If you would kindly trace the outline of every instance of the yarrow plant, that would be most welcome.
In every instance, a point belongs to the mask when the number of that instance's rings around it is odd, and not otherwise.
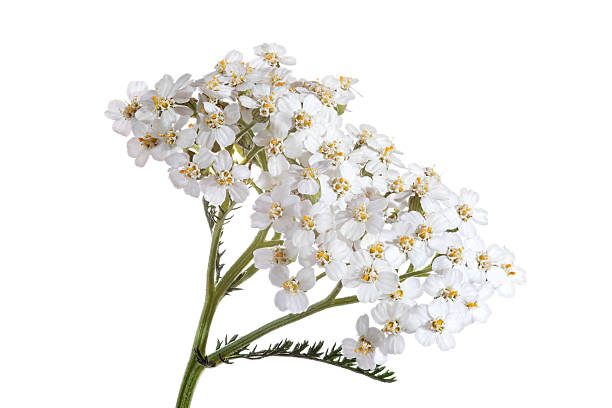
[[[386,382],[395,381],[394,373],[382,366],[389,356],[403,353],[410,333],[423,346],[437,345],[442,351],[455,348],[455,335],[471,324],[486,322],[491,312],[486,302],[494,293],[512,297],[516,286],[525,283],[525,272],[514,264],[514,254],[499,245],[485,245],[476,228],[487,224],[487,211],[478,207],[479,195],[468,189],[452,192],[431,167],[403,163],[395,142],[370,125],[344,125],[341,116],[354,96],[355,78],[328,76],[320,80],[296,79],[287,67],[296,63],[279,44],[263,44],[254,48],[256,57],[247,62],[239,51],[232,51],[216,63],[213,72],[195,81],[187,74],[175,79],[167,74],[151,89],[143,82],[129,83],[126,101],[111,101],[105,115],[114,121],[112,130],[129,138],[126,150],[137,166],[144,166],[150,159],[167,163],[171,185],[193,197],[201,197],[212,236],[206,278],[206,298],[176,407],[188,407],[201,372],[239,358],[258,359],[273,356],[304,358],[337,366]],[[247,334],[218,340],[214,351],[207,346],[209,331],[218,303],[248,280],[259,275],[266,270],[271,284],[269,297],[280,311],[288,313]],[[322,343],[284,341],[263,349],[253,345],[262,335],[327,309],[357,303],[372,303],[371,313],[357,317],[356,334],[325,350]],[[233,210],[255,194],[250,225],[259,232],[229,269],[222,265],[221,236]],[[312,287],[329,284],[330,294],[314,303],[309,297]]]

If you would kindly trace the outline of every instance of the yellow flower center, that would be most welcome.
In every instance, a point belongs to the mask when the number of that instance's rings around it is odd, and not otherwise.
[[[369,251],[370,255],[376,258],[382,258],[384,253],[384,244],[379,242],[369,246]]]
[[[298,282],[294,279],[296,278],[290,278],[289,280],[283,283],[283,288],[290,293],[294,295],[296,295],[298,290]]]
[[[307,216],[303,216],[300,223],[303,229],[308,230],[310,230],[314,229],[315,225],[313,218]]]
[[[199,167],[195,164],[193,163],[189,163],[188,165],[179,170],[179,173],[183,174],[185,177],[196,180],[200,178],[201,176],[201,171]]]
[[[358,207],[357,207],[353,210],[354,216],[355,219],[360,222],[365,222],[369,219],[369,215],[365,204],[363,204]]]
[[[289,263],[289,259],[287,256],[286,250],[284,247],[278,246],[274,248],[273,259],[273,263],[283,265]]]
[[[364,338],[360,338],[358,342],[358,344],[354,351],[355,353],[360,354],[366,356],[371,352],[373,351],[373,347],[371,343],[367,340]]]
[[[169,108],[174,106],[175,101],[171,98],[153,96],[152,99],[154,101],[155,105],[155,110],[159,112],[163,112]]]
[[[276,155],[281,154],[284,150],[283,141],[279,139],[275,138],[274,138],[269,141],[267,148],[266,146],[267,153],[271,155]]]
[[[442,290],[440,296],[441,297],[448,300],[456,300],[459,295],[458,291],[453,288],[447,287]]]
[[[414,238],[409,236],[403,236],[399,238],[399,245],[402,250],[402,251],[406,252],[411,251],[414,247]]]
[[[432,229],[431,227],[424,224],[418,226],[416,232],[416,236],[422,240],[429,240],[431,237]]]
[[[330,261],[330,257],[329,253],[325,250],[321,250],[316,254],[317,262],[319,266],[323,266],[327,265]]]
[[[155,147],[159,144],[160,140],[160,139],[153,137],[149,134],[148,133],[144,136],[139,138],[138,139],[141,145],[147,149],[151,149]]]
[[[120,112],[124,117],[126,119],[130,119],[134,117],[136,112],[141,108],[141,104],[139,102],[137,97],[135,97],[128,103],[127,103],[126,107],[122,110]]]
[[[431,321],[430,328],[432,331],[440,333],[444,331],[445,326],[445,322],[441,319],[439,319]]]
[[[370,267],[366,267],[363,271],[361,279],[365,282],[370,283],[377,281],[378,277],[378,274],[376,270]]]
[[[340,177],[338,178],[333,178],[330,182],[331,187],[338,196],[342,196],[346,194],[350,189],[351,188],[351,184],[344,178]]]
[[[382,329],[382,331],[388,334],[397,334],[401,332],[401,328],[398,321],[396,320],[390,320],[392,321],[388,321]]]
[[[449,259],[451,261],[456,264],[457,264],[463,261],[463,247],[459,247],[455,248],[454,247],[450,247],[447,251],[446,255]]]
[[[278,219],[283,215],[283,211],[284,211],[280,204],[276,203],[274,203],[270,206],[269,211],[269,218],[273,220],[277,220]]]
[[[224,114],[221,112],[214,112],[210,114],[209,114],[207,119],[205,121],[207,124],[211,129],[215,129],[220,127],[224,125]]]
[[[456,207],[457,212],[459,215],[462,221],[468,221],[472,216],[471,212],[472,210],[468,205],[464,204],[463,205],[457,206]]]
[[[489,259],[488,254],[484,253],[482,254],[481,254],[477,257],[478,267],[482,270],[486,271],[490,269],[492,265],[492,263]]]
[[[312,117],[302,110],[301,110],[296,113],[294,120],[296,129],[307,129],[311,127],[312,125]]]
[[[226,171],[224,171],[216,174],[217,181],[219,185],[224,186],[228,186],[232,184],[234,180],[230,172]]]

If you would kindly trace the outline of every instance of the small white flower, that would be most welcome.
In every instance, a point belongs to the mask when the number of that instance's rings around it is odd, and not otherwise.
[[[272,67],[280,67],[280,64],[289,65],[295,65],[296,62],[294,57],[286,56],[286,49],[282,46],[278,44],[274,43],[265,43],[254,47],[254,53],[260,57],[256,63],[262,64],[266,64]]]
[[[401,219],[393,224],[390,232],[392,245],[387,251],[387,258],[391,264],[398,267],[408,259],[415,269],[421,269],[426,265],[431,255],[426,245],[416,235],[417,231],[415,226],[418,221]]]
[[[189,118],[185,116],[163,116],[159,119],[155,119],[152,123],[152,131],[160,141],[160,150],[163,151],[166,156],[181,149],[189,148],[193,145],[196,137],[196,132],[192,125],[185,127]]]
[[[290,276],[288,270],[279,268],[277,269],[272,269],[269,274],[270,280],[274,286],[282,288],[276,295],[274,300],[276,305],[279,310],[284,311],[288,310],[292,313],[299,313],[303,312],[308,308],[309,302],[305,292],[313,288],[316,282],[316,279],[312,268],[305,268],[301,270],[294,276]]]
[[[345,276],[348,268],[346,264],[350,257],[352,252],[348,245],[343,241],[337,238],[336,234],[333,233],[320,236],[320,239],[315,248],[311,248],[309,252],[305,254],[303,262],[307,265],[316,265],[324,270],[327,276],[334,281],[338,281]]]
[[[142,108],[137,111],[135,115],[137,119],[147,121],[153,120],[163,116],[168,116],[183,115],[190,116],[194,113],[191,108],[179,104],[187,102],[193,93],[193,89],[189,83],[190,75],[185,73],[175,81],[170,75],[166,75],[159,81],[155,84],[155,90],[151,90],[144,93],[140,99]]]
[[[360,239],[366,231],[371,234],[378,234],[383,230],[384,224],[384,211],[387,205],[387,199],[381,198],[372,201],[363,195],[349,202],[347,208],[343,213],[338,216],[339,232],[345,237],[350,240],[355,241]]]
[[[266,228],[271,224],[275,231],[280,232],[286,232],[290,230],[294,221],[294,217],[299,199],[297,196],[290,194],[288,188],[282,185],[276,187],[269,193],[264,194],[258,197],[253,206],[255,211],[251,216],[251,226],[258,229],[262,230]]]
[[[250,175],[250,171],[246,166],[235,164],[227,150],[221,150],[218,154],[213,165],[214,173],[204,178],[200,183],[201,189],[207,201],[214,205],[221,205],[224,201],[228,192],[233,202],[242,203],[247,199],[249,192],[245,181]]]
[[[463,188],[458,196],[452,193],[450,201],[452,208],[456,211],[451,211],[449,218],[451,224],[451,228],[458,228],[459,233],[463,236],[470,237],[476,235],[475,224],[482,225],[487,225],[488,221],[488,214],[486,210],[476,207],[479,200],[479,196],[476,192]]]
[[[146,124],[142,122],[137,121],[133,122],[132,129],[134,137],[129,140],[127,144],[127,150],[130,157],[135,158],[135,164],[139,167],[143,167],[151,155],[156,160],[164,160],[168,154],[168,150],[164,145],[165,141],[155,132],[150,124]]]
[[[208,149],[212,148],[216,141],[222,149],[234,143],[236,134],[234,129],[229,126],[234,125],[240,118],[240,107],[236,104],[229,104],[223,110],[211,103],[205,102],[202,107],[201,117],[202,123],[197,139],[197,143]]]
[[[254,265],[259,269],[268,269],[273,268],[286,270],[288,271],[287,265],[294,261],[296,253],[291,251],[291,249],[281,245],[275,245],[277,246],[260,248],[253,251],[254,261]]]
[[[132,129],[132,122],[136,120],[135,117],[137,111],[142,107],[140,97],[146,92],[148,88],[146,83],[141,81],[134,81],[129,83],[127,89],[128,101],[114,100],[109,102],[108,109],[105,113],[106,117],[113,120],[112,130],[124,136],[128,136]]]
[[[450,304],[453,312],[461,313],[465,313],[464,297],[474,297],[478,292],[475,286],[469,283],[463,281],[463,277],[462,272],[455,270],[446,272],[444,275],[430,275],[425,281],[423,287],[426,292],[435,299],[442,299]]]
[[[477,251],[471,254],[471,256],[468,260],[468,268],[465,272],[466,279],[473,283],[484,283],[488,278],[489,272],[497,268],[497,267],[507,255],[506,251],[497,245],[491,245],[484,250]],[[492,285],[488,283],[489,288],[493,289]]]
[[[302,200],[296,207],[296,217],[297,221],[287,235],[293,244],[297,247],[311,247],[315,240],[315,233],[321,234],[327,232],[332,226],[332,216],[330,212],[329,206],[324,203],[320,202],[313,205],[309,200]]]
[[[243,57],[242,53],[236,50],[232,50],[222,59],[215,64],[215,69],[217,73],[222,74],[226,74],[229,67],[233,64],[238,64],[242,62]]]
[[[348,124],[346,128],[349,134],[355,138],[357,146],[367,145],[368,146],[375,150],[382,148],[390,143],[390,139],[386,136],[378,133],[375,127],[365,124],[360,125],[358,130],[355,126]]]
[[[269,129],[260,132],[253,138],[253,142],[259,146],[263,146],[268,160],[268,171],[273,176],[278,176],[288,171],[289,167],[289,163],[285,155],[294,156],[287,152],[287,146],[286,142],[288,129],[286,125],[280,121],[272,121]]]
[[[342,281],[343,285],[348,288],[358,288],[357,297],[360,302],[374,302],[384,293],[390,293],[396,289],[399,283],[399,277],[393,268],[385,261],[378,259],[374,259],[368,255],[366,251],[357,251],[352,254],[350,261],[349,269]]]
[[[380,330],[369,326],[369,320],[368,315],[364,314],[357,320],[356,327],[358,336],[357,340],[347,338],[342,341],[342,352],[345,357],[350,358],[355,358],[359,367],[366,370],[372,370],[378,365],[382,364],[386,361],[387,357],[384,351],[385,344],[384,336]]]
[[[383,325],[381,330],[385,335],[385,351],[389,354],[401,354],[405,348],[405,342],[402,334],[410,324],[410,308],[407,304],[399,302],[380,302],[371,312],[372,317],[378,324]]]
[[[474,323],[474,322],[485,323],[488,319],[491,314],[491,310],[489,306],[484,302],[484,295],[482,290],[480,291],[476,291],[468,295],[463,295],[462,300],[465,306],[465,324],[468,325]]]
[[[186,194],[198,198],[201,192],[199,182],[203,176],[203,173],[212,163],[215,157],[207,151],[201,151],[190,160],[188,155],[184,152],[172,154],[166,158],[167,165],[170,165],[169,173],[169,177],[172,183],[176,188],[184,190]]]
[[[286,91],[284,88],[276,89],[272,88],[270,85],[262,84],[257,84],[251,90],[251,96],[241,95],[239,99],[240,104],[246,108],[252,109],[256,109],[259,116],[263,118],[269,118],[275,115],[278,111],[277,103],[279,99]]]
[[[321,173],[325,171],[329,167],[328,163],[322,162],[318,162],[304,167],[292,163],[289,169],[289,174],[293,180],[293,184],[300,194],[311,195],[318,194],[320,187],[320,183],[319,178]]]
[[[504,256],[500,263],[490,270],[487,275],[487,278],[490,283],[496,290],[499,295],[505,297],[512,297],[516,290],[515,285],[523,285],[526,281],[525,271],[514,264],[515,259],[514,254],[504,248]]]
[[[423,293],[423,288],[419,279],[415,277],[409,277],[398,285],[393,291],[384,294],[380,299],[393,302],[401,302],[407,304],[408,306],[412,306],[416,305],[415,299],[419,298]]]
[[[441,350],[445,351],[454,348],[456,343],[453,334],[463,330],[464,315],[452,311],[448,303],[442,299],[437,299],[425,307],[418,307],[418,313],[411,315],[411,319],[415,319],[422,323],[416,330],[415,335],[417,341],[424,346],[429,346],[436,342]]]
[[[430,256],[434,253],[443,253],[448,246],[448,236],[444,234],[448,228],[448,221],[444,215],[440,213],[434,213],[425,218],[418,211],[411,211],[401,217],[401,221],[408,223],[406,227],[413,231],[415,238],[428,248]]]

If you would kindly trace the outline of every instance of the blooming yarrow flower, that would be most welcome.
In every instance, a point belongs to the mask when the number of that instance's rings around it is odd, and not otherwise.
[[[459,233],[464,236],[469,237],[475,236],[476,232],[474,224],[485,225],[488,223],[488,215],[486,210],[475,207],[479,200],[479,195],[475,192],[464,188],[461,190],[459,195],[453,194],[451,196],[450,202],[455,211],[451,211],[449,218],[451,228],[458,228]]]
[[[294,216],[296,212],[296,206],[300,200],[297,196],[290,194],[288,189],[282,185],[274,188],[271,192],[259,196],[255,202],[253,207],[255,211],[251,216],[251,226],[260,229],[265,229],[271,224],[275,231],[280,232],[286,232],[290,230],[294,221]]]
[[[130,157],[135,158],[135,164],[140,167],[144,166],[150,156],[159,161],[164,160],[167,156],[169,152],[164,144],[165,142],[163,138],[153,129],[151,124],[146,124],[137,120],[132,126],[134,137],[128,140],[127,147],[128,154]]]
[[[316,282],[315,276],[312,268],[304,268],[298,272],[295,276],[290,276],[288,271],[284,269],[271,269],[269,277],[273,285],[282,288],[277,293],[274,300],[275,304],[279,310],[284,311],[288,310],[292,313],[300,313],[305,311],[308,307],[309,302],[305,292],[313,288]]]
[[[169,173],[169,177],[172,183],[176,188],[183,189],[186,194],[196,197],[200,196],[201,190],[199,184],[207,168],[211,165],[215,157],[206,150],[195,155],[190,159],[189,155],[183,152],[173,154],[167,157],[166,161],[170,166]]]
[[[423,293],[423,289],[421,283],[419,279],[415,277],[408,277],[396,287],[393,291],[388,293],[384,293],[381,298],[382,300],[395,302],[398,301],[406,304],[410,306],[416,305],[416,299],[420,297]]]
[[[140,97],[146,92],[148,88],[146,83],[141,81],[134,81],[129,83],[127,89],[128,101],[126,102],[119,100],[113,100],[109,102],[108,109],[105,113],[107,118],[114,120],[112,127],[114,131],[124,136],[128,136],[132,129],[132,123],[135,119],[136,112],[142,107]]]
[[[351,288],[358,287],[357,297],[360,302],[375,302],[384,293],[389,293],[396,290],[399,281],[399,277],[393,268],[385,261],[372,258],[366,251],[357,251],[352,254],[348,270],[345,277],[342,278],[342,282],[345,287]]]
[[[425,346],[435,343],[445,351],[455,346],[454,334],[473,323],[486,321],[491,312],[486,302],[494,293],[510,297],[525,280],[524,271],[515,265],[514,255],[498,245],[487,246],[476,229],[487,222],[487,211],[478,208],[479,194],[467,189],[452,193],[432,167],[402,163],[396,140],[379,133],[374,126],[344,124],[345,104],[356,96],[354,77],[326,75],[322,80],[298,79],[286,66],[296,63],[279,44],[267,43],[255,47],[256,59],[245,59],[240,51],[230,51],[204,76],[193,81],[188,73],[175,80],[167,74],[149,90],[144,82],[129,83],[127,101],[112,100],[105,114],[113,121],[113,130],[123,135],[134,134],[127,142],[128,155],[141,167],[150,159],[167,162],[170,182],[191,197],[203,196],[208,224],[216,238],[250,192],[256,192],[249,224],[259,230],[252,244],[228,270],[220,271],[225,245],[209,263],[209,284],[216,271],[214,296],[219,299],[256,275],[257,270],[268,270],[271,282],[279,289],[273,301],[280,310],[299,314],[309,309],[307,293],[319,279],[334,281],[332,291],[299,319],[325,308],[356,302],[377,302],[370,315],[382,328],[370,327],[367,314],[357,321],[358,340],[344,339],[342,352],[367,371],[384,362],[387,355],[400,353],[405,349],[404,335],[415,334],[416,340]],[[232,340],[223,349],[231,350],[236,343]],[[372,374],[384,377],[383,370]],[[283,322],[297,317],[285,316]]]
[[[346,275],[347,269],[347,262],[351,255],[351,250],[347,244],[342,240],[338,239],[334,232],[329,234],[321,235],[314,248],[310,248],[308,252],[304,254],[304,263],[308,265],[316,265],[324,270],[327,276],[334,281],[338,281]]]
[[[384,351],[385,343],[384,336],[380,330],[369,326],[369,316],[364,314],[357,320],[356,329],[358,336],[357,340],[347,338],[342,341],[342,352],[345,357],[350,358],[355,358],[359,367],[366,370],[373,370],[377,365],[382,364],[386,361],[386,355]]]
[[[138,109],[135,115],[137,119],[146,121],[155,119],[162,116],[185,115],[189,116],[193,114],[192,109],[181,104],[187,102],[193,93],[193,89],[189,82],[191,75],[185,74],[175,81],[170,75],[166,75],[159,81],[155,85],[155,90],[151,90],[144,93],[140,98],[142,107]]]
[[[220,147],[224,148],[234,143],[236,134],[231,125],[235,124],[240,119],[240,107],[236,104],[230,104],[222,109],[211,103],[205,102],[202,107],[201,114],[201,120],[202,122],[197,139],[198,143],[209,149],[212,148],[214,143],[218,143]]]
[[[416,329],[415,336],[417,341],[424,346],[429,346],[435,342],[437,343],[439,348],[444,351],[454,348],[456,343],[453,334],[459,332],[463,327],[464,317],[461,313],[453,312],[449,303],[442,299],[437,299],[428,305],[418,309],[418,314],[411,315],[409,318],[419,320],[422,324]]]
[[[346,210],[341,214],[339,214],[339,232],[348,239],[354,241],[360,239],[366,231],[372,234],[376,234],[381,232],[384,226],[384,211],[387,205],[386,199],[382,198],[371,200],[364,196],[353,199],[350,203],[349,202]]]
[[[504,249],[504,254],[502,258],[487,275],[487,279],[500,295],[506,297],[510,297],[514,295],[515,291],[515,285],[521,285],[526,282],[526,278],[524,270],[514,264],[515,260],[514,254],[506,249]]]
[[[222,150],[217,156],[213,164],[214,174],[209,175],[203,179],[200,183],[201,188],[207,201],[214,205],[221,205],[225,199],[228,192],[233,202],[243,203],[248,198],[248,188],[244,181],[250,177],[250,171],[246,166],[235,164],[227,150]]]
[[[381,330],[385,335],[385,351],[389,354],[401,354],[405,348],[405,342],[402,333],[410,324],[410,308],[407,304],[399,302],[380,302],[371,312],[372,318],[379,324],[383,326]]]
[[[294,57],[286,56],[286,51],[285,47],[275,43],[265,43],[254,47],[254,53],[259,57],[258,62],[262,64],[266,64],[272,67],[278,67],[282,64],[287,65],[294,65],[296,61]]]

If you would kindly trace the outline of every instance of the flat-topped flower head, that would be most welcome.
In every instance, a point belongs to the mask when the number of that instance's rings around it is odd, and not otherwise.
[[[355,77],[329,75],[314,79],[301,79],[284,66],[296,63],[279,44],[267,43],[255,47],[255,60],[233,50],[211,65],[213,71],[193,81],[188,73],[175,80],[167,74],[150,90],[143,81],[129,84],[127,101],[113,100],[105,113],[113,122],[113,130],[123,135],[134,134],[128,141],[128,153],[140,167],[150,158],[166,162],[171,183],[191,197],[203,197],[207,219],[214,236],[207,278],[216,299],[225,299],[225,294],[267,269],[271,282],[277,287],[274,302],[280,311],[305,315],[280,317],[280,323],[297,319],[326,308],[357,302],[373,303],[371,314],[379,328],[370,327],[367,315],[358,318],[358,338],[343,340],[343,355],[355,359],[358,366],[369,371],[385,360],[387,354],[399,354],[405,347],[404,336],[412,333],[423,346],[435,343],[445,351],[455,346],[454,334],[473,323],[486,321],[491,312],[486,302],[491,295],[511,296],[526,277],[509,251],[497,245],[486,245],[477,228],[488,223],[487,212],[479,207],[479,194],[465,188],[454,194],[433,167],[403,163],[397,137],[410,141],[411,135],[384,136],[382,126],[344,124],[344,113],[353,110],[346,106],[357,94]],[[220,260],[228,243],[222,229],[247,199],[250,192],[255,194],[249,225],[258,230],[251,245],[229,269]],[[333,290],[310,310],[307,292],[319,281]],[[233,340],[223,348],[233,349]]]

